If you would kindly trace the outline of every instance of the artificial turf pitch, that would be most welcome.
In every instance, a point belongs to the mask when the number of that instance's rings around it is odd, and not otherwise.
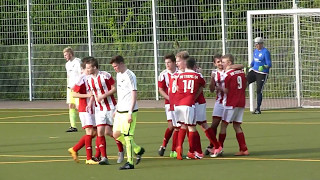
[[[75,163],[68,154],[67,149],[75,144],[84,133],[83,129],[76,133],[66,133],[65,130],[69,127],[67,110],[43,110],[39,109],[27,110],[8,110],[2,109],[0,113],[0,180],[32,180],[49,179],[60,180],[123,179],[132,180],[159,179],[163,180],[194,179],[198,180],[219,179],[223,180],[234,179],[238,180],[265,179],[276,179],[283,180],[287,179],[312,180],[320,179],[320,109],[300,109],[265,111],[260,115],[253,115],[245,111],[243,127],[250,155],[246,157],[236,157],[232,155],[238,151],[238,146],[232,125],[229,126],[224,149],[224,156],[219,158],[206,157],[201,160],[177,160],[168,157],[171,146],[170,140],[164,157],[159,157],[157,151],[162,142],[164,132],[167,126],[163,109],[140,109],[138,115],[138,123],[136,128],[135,141],[146,149],[142,162],[133,170],[123,171],[118,170],[120,165],[116,163],[117,148],[113,139],[107,137],[107,151],[111,165],[106,166],[94,165],[85,165],[85,149],[80,150],[80,164]],[[201,129],[197,128],[200,132],[203,150],[208,144],[208,140]],[[207,109],[207,116],[210,122],[211,116],[211,109]],[[188,143],[186,138],[184,145],[185,151]]]

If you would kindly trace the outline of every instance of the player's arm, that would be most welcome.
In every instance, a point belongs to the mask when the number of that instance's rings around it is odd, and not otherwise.
[[[213,72],[210,79],[210,83],[209,88],[211,93],[213,93],[215,90],[216,85],[215,80],[215,75]]]
[[[104,94],[100,95],[98,95],[97,100],[99,102],[108,97],[109,96],[113,95],[116,91],[116,88],[114,84],[112,86],[111,84],[111,89]]]
[[[167,94],[164,90],[163,88],[159,87],[159,92],[161,96],[167,100],[169,100],[169,96]]]
[[[129,110],[128,112],[129,116],[128,123],[131,123],[132,121],[132,113],[136,103],[137,99],[137,92],[138,91],[135,90],[131,91],[132,97],[131,105],[129,106]]]
[[[267,68],[271,68],[272,66],[271,58],[270,53],[269,51],[266,51],[265,55],[266,63],[265,67]]]
[[[81,94],[78,92],[72,92],[72,96],[75,98],[88,98],[92,96],[92,93],[90,92],[86,94]]]
[[[195,95],[195,99],[196,101],[203,90],[204,87],[202,85],[198,90]]]

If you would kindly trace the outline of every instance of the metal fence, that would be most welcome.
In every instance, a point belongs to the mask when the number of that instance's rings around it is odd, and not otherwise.
[[[298,1],[292,0],[235,0],[231,1],[221,0],[214,1],[206,0],[197,1],[181,0],[149,0],[115,1],[93,0],[82,1],[76,0],[1,0],[0,5],[0,18],[1,22],[0,33],[0,99],[20,100],[65,99],[66,80],[65,63],[62,52],[65,47],[70,46],[75,50],[76,56],[81,58],[92,54],[99,59],[100,69],[114,73],[108,62],[112,56],[119,54],[124,56],[130,69],[135,73],[138,79],[139,99],[158,99],[156,77],[164,67],[162,57],[168,53],[174,53],[180,50],[186,50],[197,59],[203,70],[203,75],[208,79],[212,66],[211,56],[216,53],[232,53],[239,63],[246,63],[248,58],[247,51],[248,44],[246,30],[246,10],[288,9],[296,5],[301,8],[315,8],[320,6],[313,1],[305,0]],[[208,92],[206,96],[212,96]]]

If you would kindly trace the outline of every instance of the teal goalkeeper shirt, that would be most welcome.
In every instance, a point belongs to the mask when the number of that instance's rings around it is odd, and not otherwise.
[[[251,66],[254,71],[259,72],[259,66],[263,66],[266,65],[269,67],[264,69],[263,69],[262,73],[268,74],[269,72],[270,67],[272,67],[271,56],[270,58],[270,53],[267,49],[263,47],[261,50],[255,49],[253,53],[253,61],[251,62]]]

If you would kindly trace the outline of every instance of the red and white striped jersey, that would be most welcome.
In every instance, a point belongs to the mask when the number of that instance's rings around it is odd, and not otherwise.
[[[177,70],[173,73],[172,74],[169,70],[165,69],[166,70],[163,70],[160,74],[158,78],[158,87],[163,89],[166,93],[168,96],[169,85],[172,75],[177,72]],[[166,98],[165,100],[165,104],[170,104],[168,100]]]
[[[87,81],[87,75],[83,74],[81,74],[81,75],[76,83],[73,88],[73,91],[80,94],[87,94],[89,91],[89,87]],[[89,102],[90,98],[79,98],[79,107],[78,112],[86,112],[86,107]]]
[[[96,77],[94,77],[91,75],[89,76],[88,81],[89,87],[90,89],[93,93],[95,97],[106,93],[111,90],[111,86],[115,84],[115,82],[110,73],[103,71],[99,71]],[[100,102],[96,102],[96,107],[100,109],[100,111],[115,109],[116,104],[117,104],[113,94],[104,99]]]
[[[216,86],[223,87],[224,89],[224,71],[220,71],[217,69],[216,69],[212,71],[212,75],[214,75],[214,78]],[[218,91],[217,93],[216,91],[216,102],[221,103],[219,104],[223,104],[224,94],[222,91]]]

